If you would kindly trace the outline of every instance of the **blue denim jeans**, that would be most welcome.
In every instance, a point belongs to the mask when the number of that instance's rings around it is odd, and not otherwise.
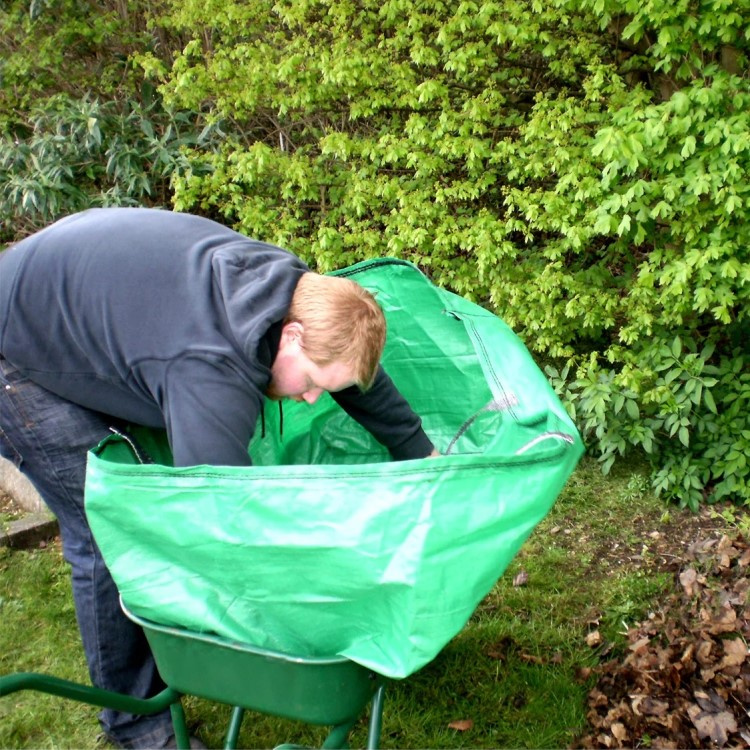
[[[119,605],[119,594],[94,540],[84,512],[84,483],[87,451],[105,437],[116,420],[59,398],[23,376],[0,355],[0,454],[11,461],[28,477],[59,522],[65,559],[71,564],[76,613],[92,683],[98,687],[140,697],[150,697],[164,688],[142,630],[124,615]],[[169,712],[143,717],[105,709],[99,716],[104,731],[113,742],[125,748],[161,748],[173,734]]]

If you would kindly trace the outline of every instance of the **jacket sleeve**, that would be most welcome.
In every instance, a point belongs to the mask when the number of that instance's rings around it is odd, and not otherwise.
[[[169,441],[173,454],[175,466],[214,465],[251,465],[248,446],[255,429],[263,398],[259,388],[250,387],[247,381],[219,358],[212,362],[205,359],[183,358],[170,365],[162,404]]]
[[[367,392],[363,392],[356,386],[330,394],[334,399],[347,413],[364,427],[382,444],[387,447],[394,459],[399,460],[422,458],[428,456],[433,449],[433,445],[423,429],[421,419],[413,411],[382,367],[380,366],[372,386]]]

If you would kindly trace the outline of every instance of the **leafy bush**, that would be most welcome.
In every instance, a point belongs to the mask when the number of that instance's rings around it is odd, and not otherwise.
[[[750,265],[748,255],[748,80],[737,72],[746,68],[747,35],[739,15],[719,2],[665,7],[657,2],[463,2],[456,5],[402,0],[357,3],[310,0],[304,3],[182,4],[172,18],[192,40],[164,76],[163,94],[182,107],[204,108],[210,116],[234,123],[224,148],[215,154],[194,153],[194,163],[210,169],[204,175],[186,174],[174,182],[178,208],[216,212],[245,231],[292,247],[322,270],[383,254],[406,257],[428,270],[436,282],[495,308],[551,366],[550,373],[607,472],[616,457],[641,449],[652,459],[654,488],[686,505],[725,496],[748,501],[747,431],[739,415],[748,396],[742,372],[749,353],[746,335]]]
[[[561,20],[557,8],[530,15],[530,4],[462,3],[455,7],[398,0],[382,3],[369,0],[354,7],[344,2],[222,3],[220,8],[202,3],[181,3],[175,17],[195,35],[168,73],[162,93],[178,107],[205,107],[210,115],[234,123],[223,151],[215,155],[195,154],[196,163],[211,165],[213,174],[175,183],[177,207],[218,212],[248,232],[289,245],[324,270],[369,256],[386,254],[408,257],[429,270],[436,281],[474,298],[485,299],[490,291],[481,269],[496,262],[506,218],[502,203],[506,168],[496,157],[497,146],[517,132],[540,93],[581,84],[576,62],[604,48],[587,19],[568,15]],[[556,25],[568,23],[565,33],[553,34]],[[211,27],[210,45],[202,30]]]
[[[0,5],[0,124],[0,132],[16,133],[19,127],[23,131],[27,112],[48,98],[63,94],[78,100],[95,91],[97,99],[110,99],[120,95],[127,96],[137,90],[137,79],[127,61],[131,50],[154,45],[157,39],[146,29],[139,2],[72,0],[7,0]]]
[[[143,71],[132,63],[131,56],[159,49],[168,56],[168,33],[149,24],[149,13],[159,7],[157,2],[110,0],[99,4],[88,0],[10,0],[0,6],[0,28],[3,54],[0,63],[0,240],[13,240],[65,214],[93,205],[170,204],[170,176],[185,165],[180,148],[207,142],[196,134],[195,114],[166,112],[153,86],[143,80]]]
[[[619,457],[642,451],[651,459],[653,488],[685,506],[727,497],[750,503],[747,427],[750,269],[750,96],[747,18],[724,0],[670,4],[655,0],[466,0],[455,4],[424,0],[179,0],[151,5],[129,2],[105,6],[94,24],[82,23],[95,6],[70,0],[38,1],[43,12],[23,23],[45,39],[35,80],[27,44],[16,34],[0,88],[0,120],[8,134],[0,149],[3,214],[28,229],[47,216],[87,202],[153,201],[200,212],[230,223],[246,233],[287,246],[322,271],[379,255],[405,257],[425,269],[436,282],[493,308],[513,326],[543,361],[606,473]],[[55,57],[64,34],[81,41],[85,63],[73,82],[55,83]],[[139,75],[158,84],[167,109],[141,98]],[[89,99],[83,92],[97,72],[107,95]],[[43,93],[32,116],[16,117],[32,109],[26,90]],[[55,86],[67,96],[49,100]]]
[[[200,142],[193,129],[193,118],[186,113],[171,114],[160,109],[157,99],[147,108],[135,102],[125,105],[88,99],[72,100],[63,94],[32,110],[29,125],[30,134],[24,139],[9,135],[0,138],[0,214],[3,218],[2,228],[16,237],[35,230],[63,215],[97,205],[168,205],[170,201],[169,179],[187,166],[181,148]]]
[[[623,33],[635,43],[652,36],[643,53],[629,62],[670,76],[658,86],[625,86],[625,77],[610,76],[606,85],[607,116],[578,155],[577,176],[554,163],[546,171],[537,158],[560,153],[557,145],[576,141],[559,128],[568,107],[552,102],[547,113],[538,108],[529,144],[515,154],[521,170],[533,171],[526,184],[534,184],[542,170],[551,190],[517,189],[510,197],[519,210],[544,204],[549,208],[540,228],[552,231],[568,222],[552,245],[561,244],[563,263],[544,268],[545,274],[560,274],[561,284],[549,283],[553,313],[537,331],[549,350],[570,358],[567,366],[548,369],[607,472],[616,457],[640,448],[648,453],[652,464],[654,489],[695,509],[701,501],[731,498],[750,503],[747,409],[750,347],[747,333],[750,269],[748,213],[750,152],[748,109],[750,90],[747,78],[734,74],[747,61],[747,34],[736,13],[716,14],[717,8],[688,12],[682,8],[618,3],[609,5],[634,14]],[[584,255],[578,279],[571,275],[571,257]],[[569,326],[570,338],[554,341],[562,322]],[[575,328],[586,334],[592,350],[587,356]],[[523,313],[541,299],[525,297]],[[652,89],[668,93],[662,102]]]

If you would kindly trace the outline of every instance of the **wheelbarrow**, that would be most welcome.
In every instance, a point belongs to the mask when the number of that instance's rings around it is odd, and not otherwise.
[[[228,749],[236,747],[245,710],[251,710],[312,724],[332,727],[322,748],[347,748],[350,730],[371,703],[367,742],[366,748],[379,747],[384,697],[384,681],[379,675],[345,658],[305,658],[255,647],[217,636],[166,626],[138,617],[121,604],[125,614],[144,629],[166,688],[151,699],[141,699],[38,673],[18,673],[0,677],[0,697],[21,690],[35,690],[98,706],[136,714],[151,714],[170,709],[178,748],[187,749],[190,745],[181,695],[190,695],[234,706],[223,746]],[[279,748],[299,747],[284,743]]]
[[[282,413],[272,409],[249,445],[253,466],[172,467],[165,433],[136,428],[132,432],[155,463],[144,463],[130,441],[114,434],[88,454],[85,510],[102,555],[123,598],[142,620],[161,674],[176,697],[185,692],[237,706],[227,736],[227,747],[233,747],[245,707],[334,727],[325,746],[340,746],[359,713],[372,701],[368,747],[378,746],[383,694],[380,675],[401,680],[430,662],[462,628],[555,500],[584,450],[574,422],[519,338],[498,318],[476,304],[433,286],[415,266],[396,259],[374,259],[337,272],[376,292],[388,320],[389,335],[382,363],[444,456],[436,460],[390,462],[382,445],[325,393],[314,405],[291,402]],[[184,721],[172,693],[163,698],[177,716],[178,740],[184,745]],[[294,658],[290,653],[337,654],[334,659]],[[205,628],[222,638],[194,633]]]

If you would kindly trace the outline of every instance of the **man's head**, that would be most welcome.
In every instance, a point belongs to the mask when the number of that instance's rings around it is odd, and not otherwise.
[[[273,399],[288,397],[313,403],[323,391],[338,391],[356,384],[365,391],[372,384],[385,342],[386,327],[384,315],[371,293],[349,279],[306,272],[297,284],[289,311],[283,326],[278,352],[271,369],[272,376],[267,393]]]

